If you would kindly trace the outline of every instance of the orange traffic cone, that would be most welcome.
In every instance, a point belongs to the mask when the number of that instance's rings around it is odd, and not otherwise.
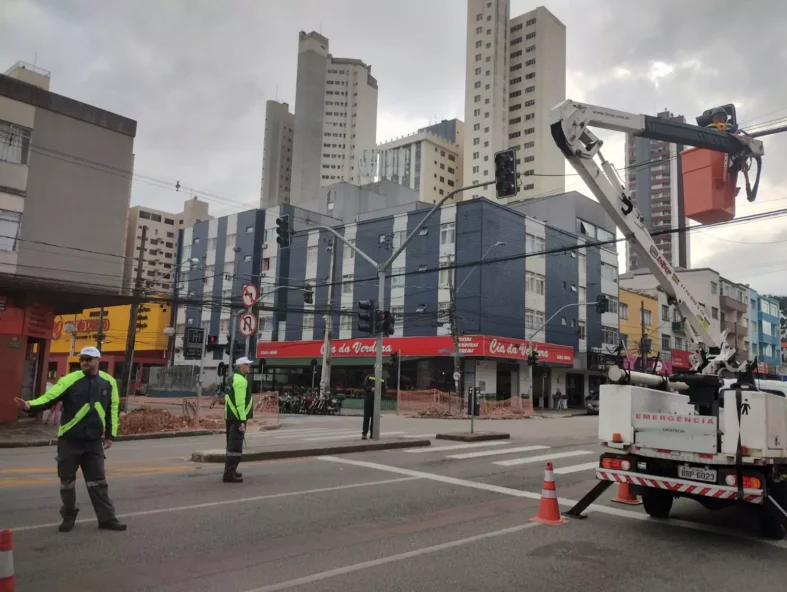
[[[554,480],[552,463],[548,462],[546,467],[544,480],[538,515],[529,520],[535,521],[550,525],[560,525],[569,522],[561,518]]]
[[[8,530],[0,530],[0,592],[13,592],[15,588],[15,580],[13,560],[13,544],[12,531]]]
[[[643,502],[635,495],[631,494],[628,483],[619,483],[617,497],[610,501],[617,503],[625,504],[630,505],[639,505]]]

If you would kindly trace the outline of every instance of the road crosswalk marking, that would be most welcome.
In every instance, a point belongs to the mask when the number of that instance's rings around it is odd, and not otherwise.
[[[479,458],[487,456],[491,456],[532,451],[549,449],[550,446],[536,445],[522,447],[501,449],[488,450],[448,455],[447,458],[456,459],[464,459]]]
[[[553,460],[564,458],[568,458],[590,454],[594,454],[590,451],[578,450],[576,451],[571,451],[541,455],[537,456],[514,459],[494,462],[493,464],[503,466],[516,466],[520,465]]]
[[[599,464],[597,460],[593,462],[585,463],[581,464],[558,468],[554,468],[553,472],[556,474],[566,474],[588,470],[598,468]]]
[[[315,430],[315,431],[296,433],[298,434],[284,434],[275,436],[274,439],[280,440],[285,439],[301,439],[310,437],[314,437],[332,435],[341,435],[358,434],[360,430]]]
[[[508,442],[496,441],[491,442],[486,442],[470,443],[449,445],[445,446],[416,448],[414,449],[406,449],[405,452],[416,454],[430,452],[437,452],[475,448],[508,444]]]
[[[430,439],[434,438],[435,434],[418,434],[416,435],[409,434],[402,436],[403,438],[412,439],[428,438]]]
[[[334,440],[360,438],[360,436],[356,430],[351,434],[342,434],[330,436],[308,437],[300,439],[305,442],[313,442]],[[404,434],[404,432],[400,432],[381,432],[380,435],[385,436],[399,435]]]

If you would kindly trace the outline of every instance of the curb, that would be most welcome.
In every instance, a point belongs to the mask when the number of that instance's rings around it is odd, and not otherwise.
[[[431,440],[412,440],[408,441],[398,441],[325,447],[267,451],[243,452],[242,462],[286,459],[319,456],[333,454],[343,454],[370,451],[376,451],[431,446]],[[226,461],[226,453],[222,451],[199,451],[192,453],[191,462],[222,463]]]
[[[132,441],[152,439],[162,439],[183,437],[204,436],[213,435],[218,432],[211,430],[183,430],[185,431],[159,432],[140,434],[132,434],[120,435],[115,438],[116,442],[127,441]],[[52,446],[57,444],[58,438],[51,439],[42,439],[19,441],[0,442],[0,449],[7,448],[16,448],[35,447]]]
[[[469,433],[454,433],[436,434],[435,438],[438,439],[451,441],[470,442],[480,442],[502,440],[510,439],[510,434],[506,433],[484,432],[471,434]]]

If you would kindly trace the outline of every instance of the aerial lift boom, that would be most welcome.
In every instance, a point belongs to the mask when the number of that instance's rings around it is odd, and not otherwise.
[[[608,214],[638,252],[671,301],[678,309],[690,328],[694,338],[695,352],[692,358],[692,369],[705,374],[718,374],[724,369],[735,373],[747,370],[748,361],[735,362],[735,348],[727,342],[727,331],[719,332],[711,323],[705,312],[683,283],[678,274],[657,246],[645,226],[644,217],[634,205],[629,194],[621,182],[612,164],[604,158],[600,151],[603,143],[589,128],[594,127],[623,132],[636,136],[726,153],[731,157],[732,166],[741,167],[747,159],[754,158],[759,164],[763,151],[762,143],[748,136],[739,136],[709,128],[701,128],[693,125],[566,100],[552,109],[551,133],[557,145]],[[753,192],[747,185],[749,199],[753,200],[756,193],[756,184]]]

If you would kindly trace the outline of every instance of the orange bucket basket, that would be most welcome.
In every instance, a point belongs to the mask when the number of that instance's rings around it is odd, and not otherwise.
[[[737,172],[730,173],[730,156],[721,152],[696,148],[691,148],[681,152],[683,177],[684,204],[686,217],[702,224],[706,224],[729,221],[735,217],[735,199],[739,191],[737,187]]]

